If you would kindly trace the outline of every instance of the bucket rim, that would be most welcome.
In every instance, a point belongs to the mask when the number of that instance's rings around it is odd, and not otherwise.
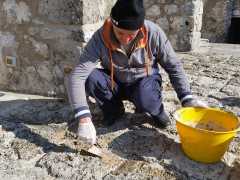
[[[227,134],[236,133],[240,131],[240,120],[234,113],[230,112],[224,111],[218,108],[208,107],[209,108],[201,107],[183,107],[179,109],[178,109],[173,112],[173,116],[177,123],[181,124],[182,125],[191,129],[197,130],[208,134]],[[185,109],[197,109],[195,108],[202,109],[207,109],[215,111],[227,113],[234,117],[238,122],[238,123],[237,127],[233,130],[227,131],[214,131],[203,129],[192,127],[186,124],[185,124],[179,120],[178,116],[179,111],[183,111]]]

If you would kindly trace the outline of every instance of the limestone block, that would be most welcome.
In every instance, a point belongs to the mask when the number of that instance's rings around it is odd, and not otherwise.
[[[153,5],[146,10],[146,16],[149,17],[156,17],[160,16],[161,12],[160,11],[160,5],[157,5],[155,4]]]
[[[1,32],[0,30],[0,45],[3,46],[12,46],[16,43],[15,38],[15,37],[12,33],[8,32]]]
[[[178,12],[178,6],[174,4],[170,4],[172,5],[165,5],[164,8],[165,12],[169,15],[170,15],[174,14]]]
[[[34,39],[33,38],[29,38],[30,42],[31,40],[32,45],[34,48],[35,52],[45,58],[48,58],[49,56],[49,52],[48,45],[42,42],[37,41]]]
[[[54,1],[44,0],[40,0],[39,5],[38,13],[51,22],[67,24],[81,24],[79,25],[87,24],[91,24],[96,23],[103,20],[107,17],[109,16],[111,8],[115,1],[109,0],[98,0],[94,1],[84,0],[67,0],[69,1],[63,0]]]
[[[13,24],[15,23],[20,24],[24,23],[29,22],[32,15],[30,9],[26,3],[21,1],[17,3],[15,0],[5,0],[3,3],[3,9],[6,13],[7,17],[7,21],[9,24]]]
[[[192,34],[191,33],[187,33],[184,31],[180,31],[178,34],[179,39],[178,39],[177,43],[178,45],[177,47],[179,51],[190,51],[192,49],[192,45],[190,41],[190,39],[192,36]]]
[[[51,82],[47,82],[49,81],[51,76],[49,77],[48,78],[49,72],[47,71],[47,67],[44,67],[42,68],[42,66],[47,66],[46,63],[39,68],[32,66],[27,67],[25,64],[24,68],[27,70],[23,72],[14,72],[13,76],[15,78],[10,81],[9,82],[9,88],[14,89],[15,89],[18,91],[26,92],[28,93],[47,94],[47,89],[53,88],[54,84],[51,80]],[[46,72],[47,72],[47,74],[43,74]]]
[[[38,32],[40,37],[43,39],[63,39],[70,38],[71,36],[71,31],[68,30],[64,28],[61,28],[53,26],[49,26],[41,28],[35,27],[31,28],[30,32],[31,31],[35,31],[36,33],[36,28]]]
[[[194,13],[195,14],[203,14],[203,1],[201,0],[194,0],[196,1],[192,1],[194,8],[193,7]]]
[[[53,80],[53,75],[49,65],[49,63],[43,63],[37,66],[37,71],[40,77],[44,79],[45,80],[49,81],[49,82]]]
[[[153,4],[155,3],[150,0],[144,0],[143,3],[144,1],[144,5],[145,9],[147,9]]]
[[[82,22],[82,8],[83,8],[81,0],[67,0],[69,1],[62,0],[52,1],[54,0],[48,1],[50,0],[39,0],[38,11],[39,15],[45,18],[50,21],[55,23],[72,24],[81,24]]]
[[[195,16],[189,16],[182,18],[183,23],[185,24],[185,28],[186,28],[188,32],[192,32],[196,29],[194,29],[195,21]]]
[[[199,48],[201,39],[201,32],[193,32],[191,37],[190,42],[192,47],[190,48],[193,50]]]
[[[103,21],[101,21],[95,24],[88,24],[81,26],[72,26],[68,27],[64,26],[57,26],[47,25],[39,27],[40,26],[33,26],[28,28],[28,33],[31,35],[39,38],[39,37],[44,40],[56,40],[71,39],[75,41],[83,43],[84,42],[88,42],[89,40],[92,36],[95,31],[103,25]]]
[[[32,19],[32,24],[35,25],[39,25],[43,26],[45,23],[45,22],[37,17],[34,17],[34,19]]]
[[[182,5],[190,1],[193,1],[191,0],[174,0],[174,2],[176,5]],[[173,2],[169,2],[172,3],[173,3]]]
[[[176,16],[174,16],[170,18],[169,28],[170,26],[171,30],[176,31],[177,31],[181,30],[184,25],[185,25],[184,22],[184,18]]]
[[[112,7],[114,4],[116,0],[112,1],[113,0],[97,0],[93,1],[85,0],[83,2],[83,19],[82,23],[85,24],[92,24],[96,23],[100,21],[102,21],[106,18],[110,16],[110,12]]]
[[[53,68],[53,72],[56,76],[57,78],[61,79],[65,78],[64,77],[63,73],[58,65],[55,65]]]
[[[90,24],[86,24],[82,26],[81,27],[81,31],[83,39],[81,40],[84,42],[88,42],[89,40],[97,29],[98,29],[103,25],[104,21],[99,21],[98,23]]]
[[[177,50],[178,48],[177,49],[178,44],[177,46],[178,39],[178,35],[176,34],[171,34],[169,35],[169,39],[170,41],[172,46],[175,47],[176,47]]]
[[[25,68],[26,72],[30,74],[32,74],[36,73],[36,70],[34,66],[29,66]]]
[[[72,40],[66,39],[60,39],[60,40],[55,42],[51,44],[51,48],[54,54],[55,54],[54,61],[61,62],[61,61],[70,62],[68,63],[72,62],[77,61],[80,53],[79,49],[83,50],[82,49],[82,47],[78,48],[79,44],[79,43]]]
[[[159,25],[165,32],[169,32],[169,23],[167,18],[166,17],[162,17],[162,18],[157,19],[156,23],[159,24]]]
[[[167,3],[168,0],[158,0],[158,1],[160,4]]]
[[[201,15],[197,15],[196,17],[195,15],[195,22],[194,27],[195,31],[200,32],[202,28],[202,16]]]
[[[193,15],[194,13],[194,3],[193,5],[192,1],[190,1],[182,5],[181,9],[183,9],[183,12],[187,15]]]
[[[225,42],[227,35],[228,29],[230,25],[232,13],[232,6],[231,8],[232,1],[228,0],[207,0],[204,5],[204,9],[203,18],[202,22],[203,22],[201,33],[202,31],[202,37],[205,38],[209,39],[210,42]]]

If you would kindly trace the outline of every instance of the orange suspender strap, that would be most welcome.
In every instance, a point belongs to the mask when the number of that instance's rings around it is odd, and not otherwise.
[[[145,70],[148,77],[149,75],[149,71],[150,57],[149,45],[148,42],[145,48],[146,52],[145,50],[145,62],[146,60],[145,65]]]
[[[114,87],[114,78],[113,80],[114,76],[113,78],[114,74],[114,70],[113,65],[112,54],[110,48],[108,48],[109,56],[110,60],[110,64],[111,78],[111,88],[113,91]]]
[[[113,62],[111,50],[109,47],[108,49],[110,61],[110,65],[111,77],[111,88],[113,91],[114,87],[114,71]],[[149,76],[149,72],[150,56],[149,46],[147,43],[145,54],[145,62],[146,60],[145,65],[145,69],[147,76]]]

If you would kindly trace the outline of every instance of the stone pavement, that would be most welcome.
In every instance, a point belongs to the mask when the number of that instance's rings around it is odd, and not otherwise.
[[[26,95],[7,92],[0,92],[0,180],[26,180],[79,179],[102,179],[106,180],[119,179],[185,179],[202,180],[209,179],[223,180],[227,179],[232,180],[240,179],[240,146],[239,148],[240,136],[236,137],[220,162],[215,164],[203,164],[195,162],[187,158],[181,150],[174,120],[172,126],[165,130],[157,129],[151,126],[150,120],[146,115],[134,113],[134,107],[130,102],[125,102],[126,113],[123,118],[118,120],[118,122],[109,128],[104,127],[101,123],[101,113],[97,107],[92,103],[91,106],[98,134],[98,142],[101,147],[107,149],[113,153],[113,156],[107,160],[102,160],[96,157],[83,156],[78,152],[85,145],[76,138],[72,132],[68,131],[67,121],[72,119],[72,114],[69,106],[67,102],[61,99],[31,95]],[[213,44],[204,44],[197,52],[181,53],[178,54],[182,60],[194,94],[201,99],[208,102],[210,106],[219,107],[236,114],[240,113],[240,46],[235,45]],[[163,73],[164,103],[170,115],[177,109],[180,105],[165,73]]]

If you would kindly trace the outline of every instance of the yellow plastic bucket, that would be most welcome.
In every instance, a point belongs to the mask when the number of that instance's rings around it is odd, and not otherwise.
[[[193,160],[206,163],[211,163],[218,162],[227,150],[230,142],[235,137],[236,133],[240,130],[239,125],[239,121],[237,117],[232,113],[226,112],[218,109],[212,108],[181,108],[174,113],[174,117],[176,120],[177,130],[180,137],[181,145],[184,152],[187,156]]]

